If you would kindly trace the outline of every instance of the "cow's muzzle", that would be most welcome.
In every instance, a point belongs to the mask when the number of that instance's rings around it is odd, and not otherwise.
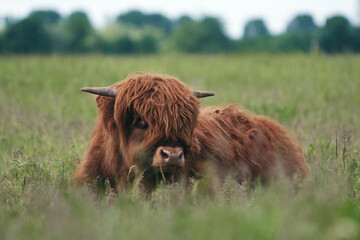
[[[182,167],[185,165],[185,161],[183,149],[182,147],[173,147],[161,146],[156,149],[153,159],[152,165],[153,167],[168,166],[173,166]]]

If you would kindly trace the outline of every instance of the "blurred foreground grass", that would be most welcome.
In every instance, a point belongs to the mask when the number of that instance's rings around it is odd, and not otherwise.
[[[127,57],[81,56],[32,56],[0,57],[0,239],[187,239],[360,239],[360,158],[359,154],[360,112],[360,56],[348,55],[333,56],[275,55],[157,55],[148,57],[132,56]],[[266,188],[258,187],[253,190],[233,183],[231,179],[212,198],[201,193],[201,182],[187,192],[179,185],[160,187],[150,200],[146,200],[137,187],[115,196],[111,193],[98,197],[86,189],[73,189],[67,185],[85,149],[97,112],[92,96],[79,92],[80,87],[109,85],[136,71],[165,73],[179,78],[193,88],[216,92],[215,97],[202,100],[202,106],[239,103],[255,113],[267,115],[276,119],[297,135],[303,147],[304,154],[312,174],[299,186],[295,187],[285,179],[272,184]]]

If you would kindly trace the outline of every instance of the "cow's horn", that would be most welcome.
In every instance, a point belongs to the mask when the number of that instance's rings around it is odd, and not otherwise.
[[[198,98],[201,98],[210,96],[214,96],[215,94],[211,92],[203,91],[193,90],[194,95]]]
[[[87,87],[79,89],[85,92],[87,92],[98,95],[103,96],[115,98],[117,93],[117,90],[113,88],[109,87]]]

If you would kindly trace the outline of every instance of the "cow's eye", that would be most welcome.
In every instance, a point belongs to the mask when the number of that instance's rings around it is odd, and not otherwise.
[[[148,128],[148,124],[143,120],[142,120],[139,116],[135,122],[134,126],[137,128],[141,129],[145,129],[144,130]]]

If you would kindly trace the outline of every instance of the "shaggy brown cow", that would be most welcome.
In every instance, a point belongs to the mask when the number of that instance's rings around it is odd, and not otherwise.
[[[133,177],[133,168],[143,173],[142,183],[146,191],[151,192],[156,185],[158,179],[165,177],[169,183],[176,181],[181,177],[203,176],[208,161],[213,162],[221,180],[231,172],[240,183],[246,178],[266,180],[280,167],[287,175],[292,176],[296,173],[303,177],[308,171],[303,158],[301,148],[292,135],[276,122],[264,116],[259,116],[252,114],[236,105],[224,107],[207,108],[199,110],[199,97],[213,96],[212,93],[192,90],[185,84],[171,76],[154,74],[132,74],[125,79],[109,87],[97,88],[85,88],[81,90],[99,95],[96,99],[99,116],[95,126],[84,158],[77,167],[73,180],[78,183],[84,182],[91,183],[96,179],[102,184],[107,178],[115,189],[124,187],[127,181]]]

